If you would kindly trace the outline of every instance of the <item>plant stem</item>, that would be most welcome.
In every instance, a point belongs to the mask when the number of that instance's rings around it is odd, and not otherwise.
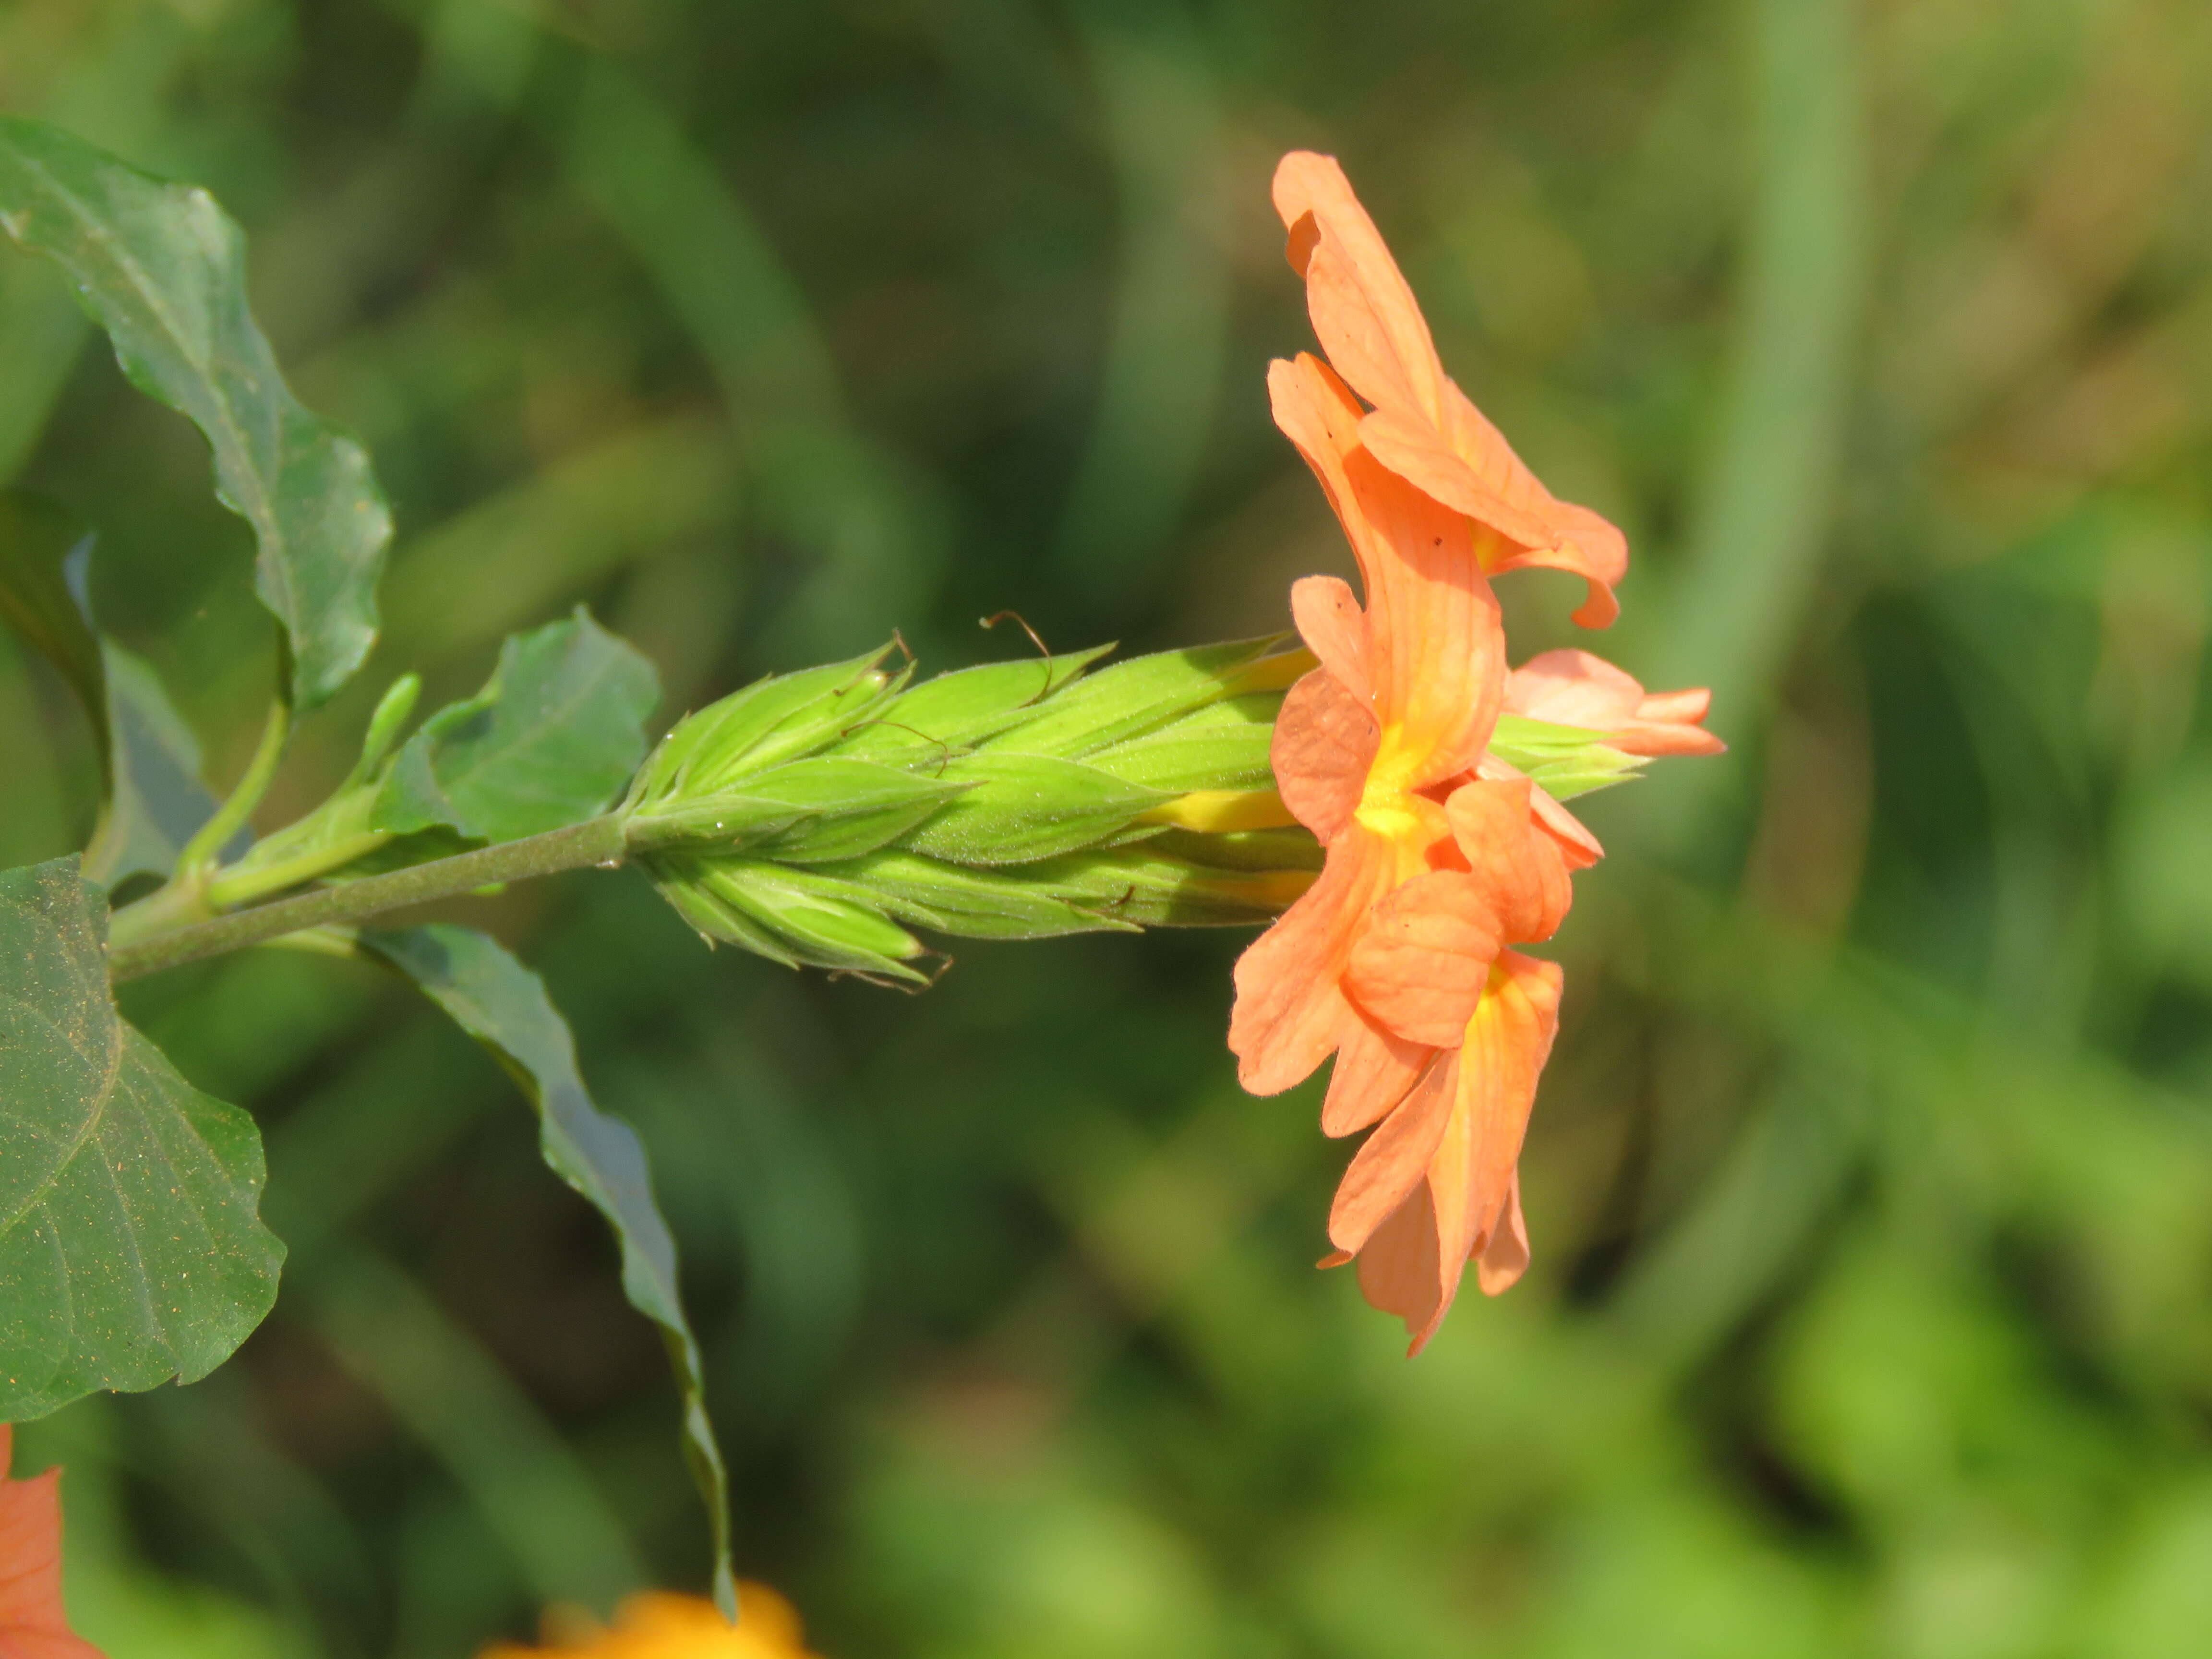
[[[195,872],[218,858],[222,848],[244,824],[262,799],[273,777],[289,738],[292,711],[288,699],[280,697],[271,704],[258,747],[231,794],[180,851],[176,866],[180,880],[195,883]]]
[[[358,921],[387,910],[470,892],[485,886],[592,866],[612,867],[625,855],[621,816],[608,814],[577,825],[295,896],[220,917],[131,937],[126,923],[110,947],[110,979],[118,982],[173,966],[261,943],[308,927]]]

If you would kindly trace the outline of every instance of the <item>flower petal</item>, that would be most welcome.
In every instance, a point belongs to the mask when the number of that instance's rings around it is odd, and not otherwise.
[[[1404,1319],[1410,1337],[1409,1357],[1418,1353],[1433,1334],[1449,1304],[1438,1267],[1436,1216],[1426,1182],[1416,1187],[1401,1206],[1376,1230],[1357,1258],[1357,1277],[1363,1295],[1371,1306]]]
[[[1322,664],[1347,691],[1364,702],[1371,702],[1371,686],[1367,665],[1366,618],[1350,586],[1337,576],[1314,575],[1294,581],[1290,593],[1292,618],[1300,635]]]
[[[1498,1296],[1511,1287],[1523,1275],[1531,1258],[1516,1171],[1510,1185],[1504,1215],[1479,1245],[1475,1257],[1480,1290],[1486,1296]]]
[[[1436,420],[1443,418],[1444,377],[1425,318],[1389,249],[1334,157],[1294,150],[1280,161],[1273,180],[1273,202],[1290,236],[1290,260],[1307,283],[1309,311],[1317,337],[1338,372],[1371,404],[1410,404]]]
[[[1504,706],[1509,711],[1531,718],[1603,732],[1613,746],[1628,753],[1649,756],[1711,754],[1723,751],[1725,744],[1699,726],[1711,705],[1711,692],[1702,688],[1648,695],[1632,676],[1588,652],[1558,650],[1540,654],[1508,677]]]
[[[1504,1218],[1537,1086],[1555,1034],[1563,975],[1557,964],[1507,951],[1499,957],[1480,1005],[1466,1029],[1454,1105],[1431,1166],[1429,1182],[1438,1233],[1438,1268],[1447,1304],[1455,1293],[1464,1263]]]
[[[1630,674],[1589,652],[1577,649],[1559,649],[1539,653],[1508,676],[1504,705],[1507,711],[1533,719],[1599,732],[1609,732],[1635,717],[1644,696],[1642,686]]]
[[[1486,751],[1479,762],[1475,775],[1483,781],[1531,782],[1531,808],[1537,823],[1559,847],[1570,870],[1589,867],[1604,857],[1604,850],[1595,836],[1562,804],[1510,763]]]
[[[1270,762],[1285,807],[1325,845],[1334,842],[1350,822],[1360,799],[1377,749],[1378,728],[1368,705],[1345,688],[1326,668],[1302,676],[1285,696],[1271,739]]]
[[[1459,1093],[1457,1054],[1438,1054],[1402,1103],[1373,1131],[1351,1162],[1334,1196],[1329,1220],[1329,1237],[1337,1249],[1357,1255],[1390,1214],[1425,1181]]]
[[[1355,1008],[1337,1053],[1320,1118],[1323,1133],[1339,1139],[1371,1126],[1400,1103],[1419,1078],[1435,1050],[1407,1042],[1384,1029]]]
[[[1565,860],[1555,840],[1538,829],[1533,817],[1534,787],[1526,778],[1505,781],[1474,781],[1455,791],[1444,805],[1456,842],[1488,903],[1498,938],[1510,943],[1531,943],[1551,938],[1572,904],[1572,889]]]
[[[1501,945],[1500,913],[1492,899],[1491,875],[1443,870],[1417,877],[1392,890],[1377,907],[1352,949],[1344,988],[1361,1009],[1389,1030],[1406,1041],[1436,1047],[1456,1046],[1482,995]],[[1522,810],[1522,839],[1528,839],[1525,804]],[[1471,789],[1502,787],[1470,784]]]
[[[1228,1044],[1239,1059],[1239,1079],[1248,1091],[1262,1096],[1279,1093],[1303,1080],[1334,1051],[1356,1017],[1339,986],[1356,934],[1395,878],[1396,858],[1389,848],[1355,822],[1328,848],[1325,867],[1314,886],[1239,957],[1234,971],[1237,993]]]
[[[1477,555],[1469,523],[1376,463],[1358,444],[1358,405],[1330,369],[1304,354],[1293,362],[1271,364],[1269,382],[1273,416],[1322,483],[1359,564],[1365,586],[1366,669],[1382,738],[1377,765],[1399,790],[1423,787],[1467,769],[1481,752],[1502,702],[1504,672],[1502,619]]]
[[[23,1656],[23,1659],[102,1659],[98,1649],[70,1632],[61,1597],[62,1530],[58,1469],[27,1480],[8,1479],[12,1437],[12,1426],[0,1422],[0,1654]]]

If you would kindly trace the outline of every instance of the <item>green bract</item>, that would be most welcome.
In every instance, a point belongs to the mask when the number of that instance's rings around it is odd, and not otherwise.
[[[911,667],[885,668],[890,648],[833,666],[766,679],[682,721],[647,763],[630,805],[625,838],[673,906],[703,934],[779,960],[921,983],[923,948],[908,926],[963,938],[1021,939],[1146,926],[1265,922],[1310,884],[1320,848],[1299,829],[1206,836],[1174,828],[1176,803],[1187,795],[1247,796],[1263,820],[1285,823],[1266,758],[1283,690],[1303,667],[1278,637],[1142,657],[1088,674],[1104,650],[964,670],[910,685]]]

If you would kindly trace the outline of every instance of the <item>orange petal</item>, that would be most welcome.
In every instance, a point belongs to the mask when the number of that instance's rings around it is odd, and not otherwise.
[[[1273,202],[1290,236],[1290,258],[1307,283],[1309,311],[1316,333],[1334,367],[1369,403],[1410,404],[1440,421],[1444,378],[1427,325],[1407,283],[1334,157],[1294,150],[1279,161],[1273,184]]]
[[[1480,1005],[1467,1028],[1454,1106],[1431,1164],[1429,1183],[1437,1218],[1440,1273],[1447,1304],[1455,1291],[1464,1263],[1503,1219],[1539,1080],[1554,1037],[1563,975],[1557,964],[1506,951],[1499,958]]]
[[[1420,1184],[1373,1235],[1358,1257],[1357,1277],[1362,1293],[1371,1306],[1404,1319],[1411,1340],[1409,1356],[1418,1353],[1431,1336],[1449,1304],[1439,1272],[1435,1212],[1426,1182]]]
[[[1346,990],[1363,1011],[1397,1036],[1409,1042],[1436,1047],[1456,1046],[1484,992],[1501,944],[1500,914],[1492,899],[1489,877],[1448,870],[1419,876],[1393,890],[1376,908],[1351,953],[1344,981]],[[1522,820],[1523,841],[1530,839],[1524,804]],[[1502,787],[1472,784],[1468,788]]]
[[[61,1595],[61,1521],[58,1470],[50,1470],[29,1481],[8,1479],[12,1437],[11,1426],[0,1423],[0,1654],[27,1659],[101,1659],[100,1650],[70,1631]]]
[[[1508,676],[1504,708],[1524,717],[1607,732],[1635,718],[1645,694],[1632,675],[1589,652],[1577,649],[1559,649],[1540,653]]]
[[[1367,665],[1367,638],[1365,617],[1349,585],[1335,576],[1313,575],[1294,581],[1291,592],[1291,607],[1295,627],[1320,662],[1352,695],[1364,702],[1371,702],[1371,685]]]
[[[1271,364],[1269,383],[1273,416],[1320,479],[1358,562],[1365,586],[1365,660],[1374,711],[1382,732],[1380,764],[1398,789],[1419,788],[1470,766],[1486,742],[1503,698],[1504,669],[1502,620],[1482,569],[1468,522],[1378,465],[1358,444],[1358,405],[1328,368],[1304,354],[1294,362]]]
[[[1486,1296],[1498,1296],[1511,1287],[1523,1275],[1531,1258],[1516,1171],[1510,1185],[1504,1216],[1479,1246],[1476,1258],[1479,1287]]]
[[[1402,1103],[1370,1134],[1352,1159],[1336,1192],[1329,1218],[1329,1238],[1340,1249],[1358,1254],[1378,1228],[1425,1180],[1453,1110],[1459,1091],[1457,1054],[1438,1054]]]
[[[1726,745],[1698,725],[1710,708],[1711,692],[1702,689],[1648,695],[1632,676],[1588,652],[1559,650],[1542,653],[1508,677],[1504,706],[1509,711],[1532,718],[1603,732],[1613,746],[1629,753],[1650,756],[1722,753]]]
[[[1325,845],[1335,841],[1351,820],[1364,788],[1378,743],[1377,724],[1366,703],[1352,694],[1325,668],[1302,676],[1285,696],[1271,740],[1270,762],[1285,807]]]
[[[1239,1081],[1251,1093],[1271,1096],[1297,1085],[1328,1057],[1355,1017],[1339,983],[1354,939],[1372,908],[1392,883],[1396,860],[1390,848],[1355,822],[1328,848],[1325,866],[1316,884],[1239,957],[1233,972],[1237,992],[1228,1044],[1239,1059]]]
[[[1419,1079],[1434,1050],[1404,1040],[1386,1030],[1353,1008],[1353,1020],[1343,1034],[1320,1117],[1323,1133],[1339,1139],[1372,1125],[1399,1104]]]
[[[1500,939],[1511,943],[1537,942],[1553,935],[1573,901],[1565,859],[1553,838],[1538,830],[1533,818],[1534,787],[1526,778],[1514,781],[1470,782],[1455,790],[1444,805],[1457,843],[1489,902]]]
[[[1516,545],[1488,568],[1495,573],[1533,565],[1559,568],[1583,575],[1589,586],[1585,604],[1574,613],[1574,620],[1584,627],[1605,627],[1616,618],[1619,608],[1612,591],[1626,576],[1628,556],[1626,537],[1600,514],[1555,498],[1518,457],[1497,428],[1455,383],[1445,382],[1443,425],[1448,443],[1498,497],[1542,525],[1541,530],[1530,538],[1504,532]]]
[[[1594,836],[1562,804],[1510,763],[1486,751],[1479,762],[1475,775],[1485,781],[1531,782],[1531,810],[1539,826],[1558,844],[1570,870],[1589,867],[1604,857],[1603,848]]]

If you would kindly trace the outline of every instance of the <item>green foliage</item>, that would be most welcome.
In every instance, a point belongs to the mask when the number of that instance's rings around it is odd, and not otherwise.
[[[286,630],[291,697],[301,709],[322,703],[362,665],[376,635],[375,589],[392,526],[362,447],[304,410],[287,390],[270,346],[247,311],[243,235],[205,191],[155,180],[55,126],[0,118],[0,226],[24,248],[52,258],[65,270],[85,309],[107,330],[125,371],[141,389],[191,418],[212,447],[220,497],[252,526],[258,544],[257,592]]]
[[[609,806],[636,769],[646,751],[645,725],[660,696],[653,665],[580,611],[574,617],[507,640],[492,677],[477,696],[440,709],[400,748],[369,813],[368,828],[399,835],[441,826],[475,842],[517,839],[580,822]],[[397,726],[387,709],[384,725]]]
[[[228,1357],[273,1303],[283,1249],[257,1216],[264,1170],[260,1139],[248,1115],[191,1087],[155,1046],[118,1017],[106,980],[105,896],[66,859],[0,874],[0,1419],[35,1418],[97,1389],[146,1389],[167,1380],[195,1381]]]
[[[1711,681],[1729,756],[1573,802],[1607,848],[1558,941],[1567,1003],[1522,1165],[1536,1264],[1508,1297],[1464,1300],[1421,1360],[1315,1257],[1349,1146],[1316,1134],[1316,1094],[1244,1097],[1221,1045],[1237,933],[975,945],[922,998],[698,950],[639,882],[574,880],[481,907],[561,1001],[598,1088],[650,1147],[737,1481],[741,1563],[795,1595],[819,1653],[909,1659],[1282,1652],[1324,1659],[2192,1657],[2211,1647],[2212,1140],[2206,470],[2212,465],[2201,8],[1836,4],[1330,7],[1301,0],[1169,7],[639,5],[339,7],[27,0],[0,9],[0,98],[218,193],[256,233],[255,294],[307,400],[363,431],[404,507],[384,647],[447,701],[476,688],[501,637],[583,602],[660,665],[672,710],[903,634],[931,666],[991,656],[977,611],[1016,603],[1048,642],[1123,638],[1132,651],[1280,628],[1285,581],[1352,559],[1263,396],[1265,362],[1312,343],[1265,192],[1273,144],[1318,138],[1341,155],[1421,299],[1447,367],[1551,489],[1620,523],[1634,554],[1615,629],[1574,634],[1575,583],[1540,571],[1500,578],[1514,657],[1580,644],[1661,690]],[[19,1434],[25,1468],[65,1461],[72,1525],[97,1480],[115,1504],[109,1581],[221,1588],[329,1659],[449,1659],[633,1580],[701,1583],[705,1563],[657,1347],[490,1067],[347,964],[261,951],[125,988],[131,1014],[198,1084],[264,1116],[287,1285],[265,1338],[199,1385],[78,1405]],[[264,618],[223,599],[234,531],[106,368],[43,262],[0,259],[0,459],[100,525],[100,623],[157,665],[226,775],[261,691]],[[0,643],[8,863],[60,853],[94,811],[76,718]],[[368,689],[301,727],[269,823],[354,766]],[[942,748],[864,722],[836,752],[908,767],[870,746]]]
[[[705,1408],[703,1361],[679,1296],[676,1243],[654,1200],[643,1146],[630,1127],[597,1108],[582,1082],[568,1026],[548,998],[541,981],[494,941],[471,930],[434,925],[402,931],[365,931],[361,945],[410,978],[463,1029],[489,1049],[528,1096],[539,1117],[541,1152],[546,1164],[602,1214],[621,1246],[623,1290],[631,1304],[659,1327],[682,1394],[686,1457],[711,1517],[716,1592],[727,1611],[735,1608],[725,1463]]]
[[[85,875],[111,888],[134,874],[167,875],[184,845],[215,812],[216,803],[201,781],[198,742],[171,704],[150,665],[96,634],[80,592],[92,548],[92,533],[58,504],[26,492],[0,493],[0,616],[47,659],[76,697],[92,729],[103,783],[103,807],[83,858]]]

